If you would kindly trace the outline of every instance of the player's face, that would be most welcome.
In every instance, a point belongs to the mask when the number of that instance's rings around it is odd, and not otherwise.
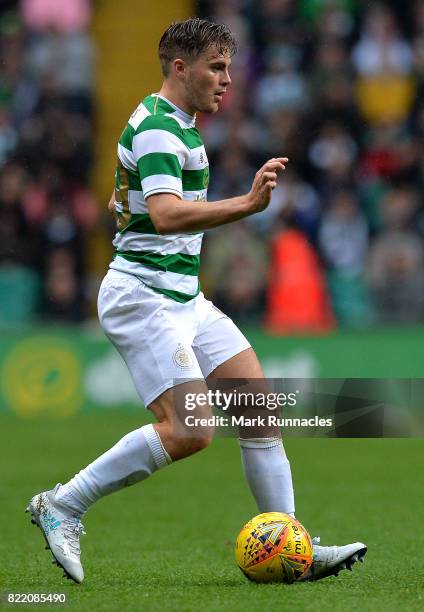
[[[187,66],[186,78],[185,82],[187,103],[194,112],[215,113],[218,109],[223,96],[231,82],[229,74],[229,67],[231,63],[231,59],[228,53],[220,54],[216,48],[211,47],[201,55],[193,62]]]

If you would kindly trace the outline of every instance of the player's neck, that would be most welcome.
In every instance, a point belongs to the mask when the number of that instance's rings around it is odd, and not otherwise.
[[[187,114],[194,117],[196,111],[190,106],[180,92],[170,84],[164,81],[160,90],[158,93],[180,109]]]

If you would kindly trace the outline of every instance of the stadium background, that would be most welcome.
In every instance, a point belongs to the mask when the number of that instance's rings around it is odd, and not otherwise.
[[[106,1],[70,0],[63,10],[49,0],[28,0],[20,2],[3,1],[0,14],[1,67],[0,72],[0,352],[1,410],[23,414],[61,413],[61,403],[74,406],[66,412],[83,410],[87,406],[120,406],[121,402],[138,405],[125,368],[97,325],[95,306],[98,287],[110,259],[113,222],[105,209],[113,185],[116,139],[141,96],[160,87],[160,75],[156,57],[157,40],[168,22],[192,14],[211,16],[230,25],[238,37],[240,50],[233,62],[233,84],[218,116],[198,118],[211,163],[210,200],[248,192],[255,169],[266,159],[283,153],[291,159],[288,169],[266,212],[207,234],[203,258],[202,283],[206,294],[241,325],[255,345],[268,376],[358,376],[418,377],[423,373],[424,267],[423,148],[424,3],[419,0],[401,8],[397,3],[365,3],[346,0],[281,0],[166,3],[160,12],[152,5],[127,0],[121,7]]]
[[[135,0],[21,0],[2,0],[0,7],[0,415],[2,435],[2,507],[8,517],[16,514],[31,494],[69,475],[140,423],[139,403],[123,363],[98,326],[95,309],[98,286],[110,260],[113,223],[106,210],[113,183],[117,138],[139,98],[161,86],[155,46],[164,28],[172,21],[198,13],[228,23],[239,39],[240,51],[233,61],[233,85],[218,116],[199,118],[211,166],[210,200],[248,192],[255,169],[268,157],[285,154],[291,163],[266,212],[251,219],[211,232],[205,243],[202,278],[204,291],[242,326],[255,347],[269,377],[424,377],[424,211],[422,195],[424,173],[424,1],[373,3],[351,0],[218,0],[207,2],[164,0],[159,4]],[[150,532],[140,534],[140,489],[111,498],[86,520],[92,537],[83,542],[91,582],[84,592],[66,588],[77,609],[134,609],[134,580],[145,587],[136,592],[145,609],[263,609],[264,590],[255,591],[234,573],[231,544],[240,523],[256,511],[240,477],[236,445],[220,439],[209,451],[148,482],[141,501]],[[418,609],[423,596],[416,574],[418,519],[421,506],[417,477],[423,471],[420,440],[349,441],[289,440],[301,518],[307,525],[318,526],[328,542],[361,537],[374,545],[374,565],[352,580],[283,593],[286,601],[305,610],[328,605],[328,588],[341,609],[373,610],[381,603],[387,609]],[[7,522],[3,559],[13,551],[5,578],[9,590],[64,590],[39,555],[37,533],[29,540],[20,517]],[[170,549],[163,522],[171,521],[186,559]],[[387,537],[396,538],[402,569],[386,555]],[[128,533],[108,528],[125,507],[123,517]],[[325,497],[329,481],[337,508]],[[121,574],[107,564],[117,558]],[[326,456],[326,464],[316,467],[316,458]],[[118,555],[120,537],[126,549]],[[271,586],[267,593],[281,598]],[[215,469],[219,460],[227,470]]]

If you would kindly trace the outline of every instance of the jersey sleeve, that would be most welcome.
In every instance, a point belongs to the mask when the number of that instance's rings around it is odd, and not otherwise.
[[[145,119],[133,139],[133,152],[138,168],[144,198],[161,193],[171,193],[183,198],[182,179],[182,170],[187,159],[189,151],[179,136],[179,127],[173,119],[153,116]]]

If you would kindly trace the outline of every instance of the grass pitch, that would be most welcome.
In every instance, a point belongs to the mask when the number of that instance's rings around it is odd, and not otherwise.
[[[68,478],[129,431],[141,425],[137,415],[115,413],[102,416],[82,415],[66,421],[30,422],[3,416],[0,421],[2,435],[1,480],[2,535],[0,545],[2,563],[0,572],[2,605],[8,592],[66,593],[67,602],[63,609],[79,611],[192,611],[285,610],[298,612],[324,610],[424,610],[423,551],[423,505],[424,440],[409,439],[361,440],[288,439],[286,448],[291,460],[297,503],[297,516],[313,535],[319,534],[324,545],[363,540],[370,547],[364,564],[355,564],[353,572],[342,571],[339,576],[314,583],[287,585],[257,585],[247,581],[235,565],[233,548],[236,535],[242,524],[257,512],[242,476],[238,446],[235,440],[217,438],[209,449],[156,474],[150,480],[103,499],[88,513],[84,523],[88,534],[81,539],[86,580],[82,585],[71,584],[51,562],[51,552],[45,551],[42,535],[24,512],[28,499],[34,494]],[[61,605],[38,604],[39,608],[57,610]]]

